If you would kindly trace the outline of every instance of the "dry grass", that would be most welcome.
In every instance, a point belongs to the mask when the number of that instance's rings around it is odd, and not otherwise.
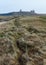
[[[22,16],[20,17],[18,19],[18,17],[14,19],[7,21],[3,21],[0,25],[0,65],[23,65],[21,64],[25,65],[29,65],[27,64],[32,65],[30,64],[35,65],[46,65],[45,63],[46,61],[46,21],[45,23],[46,18],[38,16]],[[5,17],[0,17],[1,18],[7,18]]]

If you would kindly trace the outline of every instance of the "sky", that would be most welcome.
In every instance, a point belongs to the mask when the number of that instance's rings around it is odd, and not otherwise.
[[[0,13],[5,13],[18,11],[21,9],[23,10],[21,11],[28,11],[35,10],[37,14],[38,13],[46,13],[46,0],[0,0]]]

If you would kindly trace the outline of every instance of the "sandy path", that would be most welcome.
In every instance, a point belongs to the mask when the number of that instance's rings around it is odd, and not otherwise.
[[[4,22],[0,22],[0,24],[5,24],[6,22],[5,20]]]

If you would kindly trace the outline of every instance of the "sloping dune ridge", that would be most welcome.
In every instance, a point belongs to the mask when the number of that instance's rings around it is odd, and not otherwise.
[[[22,16],[18,17],[14,17],[13,19],[6,21],[4,21],[0,22],[0,65],[46,65],[46,18],[44,15],[43,17],[39,16]]]

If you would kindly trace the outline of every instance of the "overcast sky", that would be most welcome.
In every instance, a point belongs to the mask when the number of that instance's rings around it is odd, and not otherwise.
[[[28,10],[26,11],[34,10],[38,13],[46,13],[46,0],[0,0],[0,13],[5,13],[15,11],[19,11],[21,8],[24,12],[25,11]]]

